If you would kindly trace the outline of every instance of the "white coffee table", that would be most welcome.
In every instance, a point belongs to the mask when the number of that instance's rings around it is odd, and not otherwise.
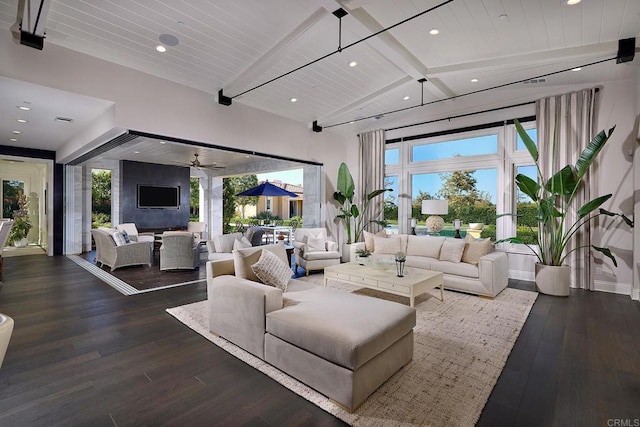
[[[414,268],[406,268],[404,277],[397,277],[395,265],[388,269],[378,269],[372,266],[364,266],[353,262],[324,267],[324,287],[329,279],[403,296],[410,297],[410,307],[414,307],[415,297],[439,286],[441,296],[440,300],[444,302],[443,283],[443,274],[439,272]]]

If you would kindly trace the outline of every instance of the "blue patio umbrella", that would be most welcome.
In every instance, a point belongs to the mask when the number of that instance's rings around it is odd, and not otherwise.
[[[279,196],[298,197],[297,193],[290,192],[282,188],[265,181],[263,183],[239,193],[235,196],[271,196],[275,197]]]

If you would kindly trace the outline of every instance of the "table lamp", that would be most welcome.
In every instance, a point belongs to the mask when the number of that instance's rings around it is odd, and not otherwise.
[[[431,199],[431,200],[422,200],[422,214],[432,215],[427,218],[426,223],[427,231],[431,233],[439,233],[444,227],[444,219],[438,215],[446,215],[448,212],[448,200],[439,200]]]

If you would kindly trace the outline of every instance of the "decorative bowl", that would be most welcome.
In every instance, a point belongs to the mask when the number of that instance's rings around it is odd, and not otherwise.
[[[469,228],[472,230],[479,230],[483,228],[484,224],[485,223],[469,223]]]

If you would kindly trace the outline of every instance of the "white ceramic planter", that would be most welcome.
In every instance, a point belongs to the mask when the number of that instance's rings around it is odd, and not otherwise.
[[[26,247],[28,243],[28,239],[27,238],[23,238],[23,239],[14,242],[14,246],[19,248],[24,247]]]
[[[569,296],[570,292],[570,275],[571,269],[569,265],[557,266],[550,266],[536,263],[535,268],[535,277],[536,287],[539,292],[544,294],[556,296]]]

